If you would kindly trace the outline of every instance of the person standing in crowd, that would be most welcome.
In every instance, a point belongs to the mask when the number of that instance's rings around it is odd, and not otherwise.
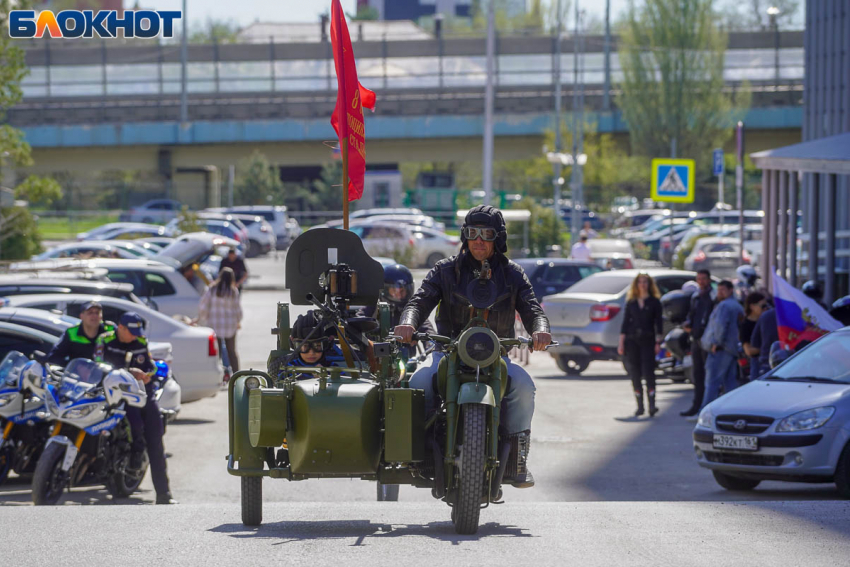
[[[750,380],[755,380],[759,375],[758,349],[752,347],[752,335],[759,318],[764,313],[767,308],[767,298],[762,292],[750,292],[746,297],[744,304],[744,313],[745,317],[741,323],[739,330],[739,336],[744,352],[750,360]]]
[[[232,269],[225,267],[220,272],[217,280],[208,287],[201,299],[198,319],[202,324],[211,326],[217,335],[220,347],[226,348],[229,365],[233,373],[239,371],[239,360],[236,348],[236,337],[243,315],[240,299],[240,294],[236,284],[236,277]]]
[[[618,348],[618,354],[623,357],[625,365],[631,379],[637,404],[636,417],[644,414],[642,378],[646,382],[649,414],[652,418],[658,411],[655,402],[655,358],[660,350],[660,345],[663,338],[662,323],[662,308],[659,291],[654,281],[648,274],[641,273],[636,276],[629,288]]]
[[[773,343],[779,340],[776,308],[764,310],[760,315],[754,328],[750,340],[750,346],[748,354],[753,357],[753,364],[757,367],[750,375],[758,377],[770,370],[770,350]]]
[[[591,226],[591,221],[585,221],[582,229],[580,232],[580,236],[585,236],[589,239],[598,238],[599,234]]]
[[[221,262],[219,272],[219,276],[225,268],[230,268],[233,272],[235,276],[235,284],[239,291],[242,290],[244,283],[247,279],[249,274],[247,268],[243,259],[237,255],[237,250],[232,246],[228,251],[227,255]]]
[[[591,252],[590,248],[587,244],[588,239],[588,235],[581,235],[578,243],[572,246],[571,251],[571,258],[576,260],[587,261],[591,261]]]
[[[724,280],[717,286],[717,303],[712,312],[701,341],[702,348],[709,353],[706,359],[706,380],[702,406],[704,407],[719,397],[721,386],[725,394],[737,387],[738,370],[737,359],[739,338],[738,333],[739,324],[744,318],[743,308],[733,296],[734,286],[730,281]]]
[[[682,328],[691,335],[692,375],[692,381],[694,385],[694,395],[691,407],[687,410],[680,412],[681,416],[689,417],[697,414],[701,408],[705,389],[705,371],[706,352],[701,348],[700,343],[705,330],[714,305],[711,295],[712,290],[710,272],[706,270],[698,270],[696,278],[696,282],[699,287],[699,291],[692,296],[688,317]]]

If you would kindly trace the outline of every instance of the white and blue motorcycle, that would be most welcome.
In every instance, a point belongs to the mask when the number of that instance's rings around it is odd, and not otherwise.
[[[131,435],[124,406],[143,407],[148,399],[144,387],[128,371],[86,359],[75,359],[67,364],[58,385],[51,382],[48,370],[38,361],[28,361],[21,371],[22,386],[44,400],[47,412],[54,421],[60,425],[47,442],[35,469],[32,482],[32,498],[35,505],[50,505],[57,504],[66,488],[104,484],[114,499],[128,497],[139,487],[148,467],[147,454],[143,455],[142,466],[136,470],[130,468],[131,448]]]
[[[12,471],[19,475],[32,474],[46,442],[50,435],[53,424],[49,420],[44,401],[22,387],[21,371],[29,361],[28,357],[17,351],[10,351],[0,363],[0,430],[2,434],[0,441],[0,484],[4,483]]]

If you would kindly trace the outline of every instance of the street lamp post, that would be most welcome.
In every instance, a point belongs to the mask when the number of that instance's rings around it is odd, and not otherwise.
[[[561,46],[562,24],[562,1],[558,0],[557,5],[557,26],[555,44],[555,55],[553,63],[554,67],[555,99],[555,152],[560,153],[562,149],[561,118],[562,93],[561,74]],[[561,187],[563,184],[563,179],[561,175],[561,165],[560,160],[553,162],[554,173],[553,180],[553,193],[554,201],[553,206],[557,218],[561,219],[561,210],[560,206],[561,196]]]
[[[780,39],[777,16],[782,12],[777,6],[770,6],[767,10],[770,20],[770,25],[774,32],[775,64],[775,84],[778,89],[780,82],[780,63],[779,59]]]

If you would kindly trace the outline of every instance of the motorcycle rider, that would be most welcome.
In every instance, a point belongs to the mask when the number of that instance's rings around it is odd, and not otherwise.
[[[170,492],[166,464],[165,453],[162,439],[164,432],[160,410],[153,394],[152,378],[156,371],[156,367],[152,361],[144,331],[144,321],[136,312],[126,312],[121,317],[114,331],[107,332],[98,337],[95,357],[95,361],[108,363],[117,368],[126,368],[134,377],[145,385],[147,400],[144,408],[126,407],[126,415],[131,427],[133,441],[131,461],[128,467],[138,470],[142,465],[142,452],[147,448],[152,479],[156,492],[156,504],[177,504]]]
[[[536,299],[531,285],[522,268],[505,257],[507,249],[507,232],[503,215],[496,207],[481,205],[470,210],[466,216],[461,232],[462,245],[458,255],[440,261],[429,273],[402,313],[400,321],[393,332],[409,344],[414,333],[435,307],[439,306],[436,317],[437,330],[440,334],[456,338],[470,319],[469,303],[463,295],[469,283],[478,277],[486,259],[491,268],[490,276],[498,289],[497,301],[489,311],[489,324],[497,336],[505,338],[513,337],[516,312],[520,314],[524,327],[533,336],[533,350],[543,350],[551,341],[548,319]],[[502,405],[501,433],[530,445],[530,430],[534,406],[535,385],[525,370],[506,359],[508,370],[508,382]],[[434,352],[411,377],[410,387],[425,390],[426,412],[431,413],[437,409],[434,379],[443,352]],[[534,480],[529,470],[508,481],[516,487],[524,488],[533,486]],[[527,453],[518,457],[524,461],[518,469],[527,470]]]
[[[115,330],[111,323],[105,323],[102,318],[102,305],[96,301],[89,301],[83,305],[80,315],[81,323],[64,331],[60,340],[51,350],[45,360],[49,363],[64,366],[68,362],[77,358],[93,359],[96,345],[97,338],[104,333]]]
[[[823,309],[827,311],[829,310],[823,302],[823,292],[818,282],[814,280],[809,280],[804,283],[801,290],[806,296],[812,299],[820,305]]]

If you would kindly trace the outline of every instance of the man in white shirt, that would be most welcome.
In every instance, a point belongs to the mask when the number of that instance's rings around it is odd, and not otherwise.
[[[591,252],[590,248],[587,244],[588,237],[585,235],[581,235],[579,242],[572,246],[571,253],[571,258],[576,260],[589,261],[591,260]]]

